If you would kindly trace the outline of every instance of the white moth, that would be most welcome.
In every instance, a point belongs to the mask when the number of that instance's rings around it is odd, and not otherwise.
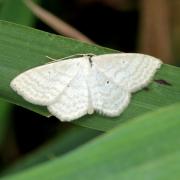
[[[129,53],[118,53],[120,54],[91,55],[84,55],[81,57],[72,58],[60,61],[55,61],[49,64],[47,64],[25,71],[13,79],[10,85],[18,94],[31,103],[38,105],[46,106],[50,113],[62,121],[72,121],[86,114],[91,114],[95,111],[108,116],[112,117],[120,115],[130,102],[131,94],[139,90],[148,85],[150,82],[156,71],[161,66],[162,62],[158,59],[148,55]]]

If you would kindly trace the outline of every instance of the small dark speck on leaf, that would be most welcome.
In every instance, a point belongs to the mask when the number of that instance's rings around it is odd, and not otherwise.
[[[107,84],[109,84],[109,81],[107,81]]]
[[[161,79],[157,79],[159,80],[154,80],[155,82],[163,85],[172,86],[172,84],[171,84],[165,80]]]
[[[148,87],[144,87],[143,90],[148,91],[149,91],[149,88]]]
[[[47,35],[50,37],[52,37],[52,34],[48,33]]]

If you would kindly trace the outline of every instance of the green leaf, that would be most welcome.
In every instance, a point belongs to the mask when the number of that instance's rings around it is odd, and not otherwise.
[[[25,25],[31,26],[33,25],[35,20],[34,16],[33,16],[31,11],[27,8],[23,1],[24,0],[3,0],[3,2],[1,2],[0,13],[0,18],[3,20],[9,21]],[[40,0],[33,0],[37,2]]]
[[[48,116],[49,114],[46,109],[46,108],[33,105],[27,102],[10,89],[9,85],[11,80],[17,75],[26,70],[33,67],[47,63],[49,59],[45,57],[48,56],[57,59],[80,53],[89,53],[100,54],[117,52],[117,51],[94,45],[91,45],[48,33],[18,25],[2,21],[0,21],[0,74],[1,78],[0,97],[10,102],[21,106],[41,114]],[[171,85],[161,84],[154,81],[148,86],[148,90],[143,90],[138,92],[133,95],[132,100],[129,106],[122,115],[116,118],[109,118],[98,115],[86,116],[74,122],[75,124],[103,131],[106,131],[116,126],[120,123],[126,121],[146,112],[154,110],[160,107],[172,104],[180,101],[180,81],[178,81],[179,77],[180,69],[176,67],[168,65],[163,65],[161,69],[157,73],[153,79],[162,79],[168,82]]]
[[[86,142],[86,143],[91,139],[97,136],[98,135],[102,134],[101,132],[78,126],[71,126],[64,132],[65,131],[61,132],[51,140],[47,142],[47,143],[36,150],[28,154],[24,157],[14,163],[8,167],[3,171],[3,175],[6,174],[15,173],[15,172],[23,170],[27,168],[49,160],[54,159],[68,152],[73,150]]]
[[[80,148],[60,158],[58,158],[42,165],[36,166],[26,171],[11,176],[3,177],[4,179],[13,180],[44,179],[42,180],[57,179],[70,180],[68,179],[78,180],[105,179],[116,179],[127,180],[131,179],[135,180],[144,179],[142,180],[155,179],[164,179],[162,180],[176,179],[180,178],[179,164],[180,158],[180,143],[179,139],[180,133],[180,119],[179,121],[180,113],[180,103],[166,107],[165,107],[153,112],[147,113],[135,119],[129,123],[125,123],[122,125],[103,135]]]
[[[26,8],[22,0],[3,0],[1,1],[0,2],[0,19],[12,21],[20,24],[29,25],[33,25],[35,19],[31,12]],[[12,105],[8,103],[1,100],[0,101],[0,146],[3,145],[4,139],[5,138],[7,134],[7,130],[9,126],[10,117],[12,106]],[[1,67],[1,63],[0,65]],[[0,82],[1,84],[1,80]]]

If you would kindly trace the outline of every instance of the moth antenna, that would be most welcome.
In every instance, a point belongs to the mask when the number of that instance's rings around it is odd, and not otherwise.
[[[86,54],[76,54],[65,57],[59,59],[55,59],[51,57],[47,56],[46,57],[54,62],[56,62],[60,60],[70,59],[71,58],[81,56],[79,57],[90,56],[94,56],[96,55],[92,53],[88,53]],[[52,62],[47,62],[50,63]]]

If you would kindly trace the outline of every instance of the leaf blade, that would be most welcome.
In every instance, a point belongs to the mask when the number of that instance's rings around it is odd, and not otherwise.
[[[135,119],[129,123],[124,123],[124,125],[116,128],[86,145],[69,154],[41,166],[37,166],[33,168],[13,176],[8,176],[8,179],[31,179],[36,177],[46,179],[50,178],[53,179],[76,179],[80,180],[85,178],[87,180],[92,178],[95,179],[131,179],[133,176],[133,179],[168,179],[172,178],[176,179],[180,178],[179,165],[180,154],[179,150],[180,144],[179,138],[180,132],[180,123],[179,119],[180,115],[180,104],[175,104],[170,106],[162,108],[156,111],[145,114]]]
[[[10,81],[18,74],[30,68],[47,63],[49,61],[46,57],[47,55],[56,59],[58,59],[72,55],[81,53],[89,53],[100,54],[117,52],[117,51],[105,48],[99,46],[91,45],[66,38],[26,27],[3,21],[0,21],[0,51],[2,52],[0,55],[0,72],[1,78],[0,97],[12,103],[19,105],[43,115],[50,116],[46,109],[46,108],[30,104],[14,93],[9,86]],[[129,106],[122,115],[116,118],[109,118],[97,115],[90,116],[86,116],[74,122],[75,124],[103,131],[106,131],[116,126],[120,123],[144,113],[166,105],[169,105],[180,101],[180,83],[177,79],[180,69],[180,68],[167,65],[163,65],[161,69],[157,73],[154,78],[157,79],[164,79],[173,85],[171,86],[161,85],[153,81],[148,87],[149,91],[143,90],[134,94],[131,102]]]

